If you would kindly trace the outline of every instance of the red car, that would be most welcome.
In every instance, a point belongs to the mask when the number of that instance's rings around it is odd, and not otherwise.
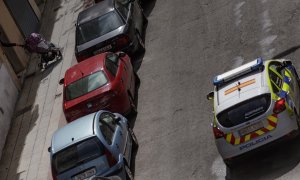
[[[63,104],[63,108],[67,122],[70,122],[82,116],[101,110],[107,110],[120,113],[124,115],[132,111],[136,113],[136,108],[134,101],[136,86],[136,80],[139,84],[139,79],[133,69],[129,56],[122,52],[117,53],[107,52],[89,58],[69,68],[65,73],[65,77],[59,82],[64,84]]]

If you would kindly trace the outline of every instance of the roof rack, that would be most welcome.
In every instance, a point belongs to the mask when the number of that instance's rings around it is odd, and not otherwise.
[[[239,67],[224,73],[215,77],[213,81],[213,84],[216,86],[220,86],[225,83],[237,78],[251,72],[253,72],[262,68],[260,67],[263,67],[263,62],[262,58],[258,57],[260,58],[255,59],[255,60],[243,65]]]

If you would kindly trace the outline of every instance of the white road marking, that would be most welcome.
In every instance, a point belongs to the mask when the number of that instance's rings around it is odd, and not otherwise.
[[[235,5],[234,12],[236,18],[235,23],[237,27],[241,22],[242,15],[241,12],[240,8],[245,4],[244,0],[243,2],[241,2]]]
[[[272,43],[277,39],[277,35],[271,35],[269,34],[273,25],[270,18],[268,9],[267,11],[266,9],[262,14],[262,25],[263,35],[268,37],[263,38],[259,43],[260,44],[263,57],[269,58],[272,57],[275,52],[275,48],[272,48]],[[262,3],[266,3],[268,1],[266,0],[262,0]]]
[[[272,35],[268,36],[260,41],[259,44],[262,46],[270,46],[277,37],[277,35]]]
[[[269,32],[271,30],[271,26],[273,25],[271,22],[270,18],[269,17],[269,13],[267,10],[263,12],[263,17],[262,21],[263,29],[264,32]]]
[[[217,179],[220,180],[222,179],[223,180],[225,179],[226,173],[226,166],[223,161],[221,157],[219,155],[215,160],[212,165],[212,169],[211,170],[213,175],[217,176]]]
[[[264,57],[272,57],[273,53],[274,55],[275,50],[274,48],[270,48],[271,46],[271,45],[276,38],[277,40],[277,35],[272,35],[268,36],[260,41],[259,43],[261,47],[262,51]]]

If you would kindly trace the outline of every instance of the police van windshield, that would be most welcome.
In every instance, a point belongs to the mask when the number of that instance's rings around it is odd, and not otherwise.
[[[261,115],[267,111],[270,105],[271,94],[264,94],[251,99],[236,105],[222,112],[217,115],[217,118],[220,124],[224,127],[225,127],[229,128],[248,121],[260,115]]]

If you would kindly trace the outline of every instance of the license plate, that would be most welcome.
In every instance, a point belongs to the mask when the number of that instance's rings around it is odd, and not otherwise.
[[[94,55],[99,54],[106,51],[110,50],[112,47],[112,45],[108,45],[106,46],[101,48],[95,51],[94,50]]]
[[[262,122],[258,122],[256,123],[251,125],[240,130],[239,131],[240,136],[243,136],[255,131],[262,128],[263,127],[263,123]]]
[[[77,180],[86,180],[86,179],[91,177],[96,174],[96,169],[94,168],[89,170],[88,170],[82,173],[75,176],[74,179]]]

